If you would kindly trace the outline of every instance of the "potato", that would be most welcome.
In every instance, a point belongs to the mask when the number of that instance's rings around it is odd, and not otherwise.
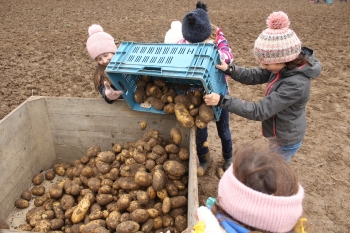
[[[174,226],[174,219],[168,214],[162,216],[163,227],[170,227]]]
[[[156,218],[157,217],[159,213],[157,212],[159,211],[154,208],[151,208],[147,209],[147,210],[149,214],[150,218]]]
[[[152,152],[157,153],[155,154],[161,155],[165,153],[165,151],[164,147],[163,147],[160,145],[156,145],[152,148]]]
[[[169,197],[165,197],[163,200],[162,208],[162,212],[165,214],[168,214],[170,212],[171,208],[171,199]]]
[[[133,200],[129,203],[131,204],[126,208],[126,211],[130,213],[137,209],[138,209],[142,208],[140,204],[137,202],[139,201]]]
[[[184,165],[181,163],[174,160],[167,160],[163,165],[164,171],[173,176],[179,176],[177,177],[184,175],[186,173],[186,169]]]
[[[51,225],[49,221],[47,220],[41,220],[39,221],[38,221],[34,228],[33,227],[32,231],[37,232],[46,232],[50,231]]]
[[[198,115],[199,111],[199,109],[198,108],[194,108],[189,111],[190,115],[194,117],[194,116]]]
[[[127,221],[120,223],[116,228],[116,233],[132,233],[136,232],[140,229],[140,225],[137,222],[133,221]]]
[[[34,177],[32,179],[32,183],[35,185],[40,185],[44,180],[44,175],[41,173],[34,175]]]
[[[143,191],[138,191],[137,194],[137,200],[140,205],[145,205],[149,202],[149,198],[147,194],[147,192]]]
[[[185,147],[180,147],[179,149],[178,156],[180,159],[181,160],[185,161],[189,159],[189,154],[190,154],[188,149]]]
[[[142,75],[140,78],[141,81],[142,79],[145,83],[149,83],[151,80],[151,76],[146,75]]]
[[[135,182],[134,177],[121,177],[118,179],[118,183],[121,188],[125,190],[135,190],[140,188],[140,186]]]
[[[154,219],[153,228],[151,229],[155,230],[159,229],[163,226],[163,222],[162,217],[158,216],[155,218]]]
[[[199,116],[198,114],[195,118],[195,124],[197,128],[202,129],[206,128],[208,123],[203,121]]]
[[[30,221],[33,217],[33,216],[38,215],[40,215],[44,213],[45,212],[45,208],[41,206],[39,207],[30,208],[26,214],[26,222],[29,223]]]
[[[75,208],[71,217],[71,221],[76,224],[77,223],[81,222],[85,217],[85,216],[89,209],[91,205],[91,203],[89,199],[88,195],[85,195],[79,202],[76,208]]]
[[[137,223],[141,223],[145,222],[149,219],[149,215],[147,210],[143,209],[137,209],[133,211],[130,215],[131,220],[137,222]]]
[[[144,135],[142,137],[143,140],[147,142],[152,138],[157,139],[159,136],[159,131],[157,130],[151,129],[153,130],[150,130],[144,133]]]
[[[114,230],[115,230],[118,224],[120,224],[120,220],[121,214],[119,211],[112,211],[108,216],[106,219],[106,224],[109,229]]]
[[[145,152],[140,152],[135,148],[134,152],[133,153],[133,157],[136,162],[140,164],[145,164],[145,163],[147,159],[147,157]]]
[[[53,201],[53,210],[55,213],[56,218],[64,219],[64,210],[63,210],[60,202],[59,201],[55,201],[54,203]]]
[[[73,197],[73,196],[66,194],[64,194],[61,199],[60,202],[62,209],[65,211],[69,209],[74,206],[75,202],[74,198]]]
[[[147,193],[150,199],[152,199],[152,200],[156,198],[156,190],[152,187],[154,186],[149,186],[147,189]]]
[[[179,104],[183,104],[186,109],[189,109],[187,108],[191,105],[191,101],[186,94],[179,94],[181,95],[177,95],[174,99],[174,101],[175,105]]]
[[[147,123],[145,121],[141,121],[139,122],[140,128],[141,130],[145,130],[147,127]]]
[[[55,173],[51,168],[49,171],[48,169],[45,173],[45,179],[48,180],[53,180],[54,179],[56,174]]]
[[[167,178],[165,173],[161,170],[156,170],[153,174],[152,181],[152,185],[155,191],[159,191],[163,189],[164,189],[166,181]]]
[[[29,202],[27,200],[21,199],[17,199],[15,202],[15,206],[20,209],[24,209],[28,207],[29,207]]]
[[[101,152],[97,155],[97,159],[102,162],[107,163],[112,163],[115,159],[115,154],[111,151],[104,151],[102,152]]]
[[[195,106],[197,107],[201,105],[203,101],[201,100],[203,100],[201,96],[199,96],[195,95],[191,97],[191,103]]]
[[[162,79],[158,79],[160,78],[153,80],[153,84],[159,87],[160,88],[162,88],[166,86],[166,82]]]
[[[174,225],[176,229],[180,232],[184,231],[187,227],[187,220],[184,216],[178,215],[175,219],[175,223]]]
[[[199,108],[199,116],[201,120],[202,121],[206,123],[207,123],[213,120],[215,116],[213,109],[211,106],[208,106],[204,103],[202,103]]]
[[[99,205],[103,206],[108,204],[113,201],[113,196],[110,194],[99,194],[97,195],[96,196],[96,201]]]
[[[149,88],[149,95],[147,96],[155,97],[156,99],[160,99],[163,94],[161,90],[157,85],[153,85],[153,86]]]
[[[182,216],[186,213],[185,212],[183,208],[175,208],[177,209],[172,209],[169,214],[173,217],[172,218],[176,220],[176,217],[180,215]]]
[[[209,143],[210,142],[207,141],[203,142],[203,147],[209,147]]]
[[[101,183],[100,179],[93,177],[89,179],[88,182],[88,186],[91,191],[96,192],[100,189],[101,185]]]
[[[32,226],[29,224],[21,224],[21,226],[20,224],[16,230],[21,231],[31,231],[32,230]],[[10,229],[8,228],[1,228],[4,229]]]
[[[184,196],[176,196],[178,197],[173,197],[169,198],[171,199],[171,205],[172,209],[175,209],[183,206],[187,204],[187,198]]]
[[[168,197],[168,193],[167,193],[166,189],[161,189],[163,190],[157,191],[157,197],[161,200],[162,200],[166,197]]]
[[[163,109],[164,113],[169,115],[171,114],[175,114],[175,104],[173,103],[168,103],[170,104],[166,104]]]
[[[32,193],[28,190],[26,190],[22,192],[21,197],[21,198],[25,200],[30,201],[32,197]]]
[[[149,101],[152,106],[156,109],[159,110],[163,110],[166,104],[161,100],[158,98],[150,98]]]
[[[151,171],[154,167],[156,165],[155,161],[151,159],[147,159],[145,163],[145,166],[148,171]]]
[[[176,103],[174,107],[176,117],[178,121],[182,126],[186,128],[190,128],[194,126],[194,120],[192,116],[190,114],[186,107],[183,103]]]
[[[144,80],[140,79],[136,82],[136,86],[139,88],[145,88],[146,86],[146,82]]]
[[[167,192],[171,197],[176,196],[177,196],[178,192],[178,190],[174,184],[168,181],[166,184],[165,188]]]
[[[100,146],[95,146],[97,145],[90,147],[87,151],[86,156],[88,156],[90,158],[96,157],[98,154],[99,152],[100,154],[101,150]]]
[[[38,185],[40,186],[34,186],[31,190],[31,192],[33,195],[40,196],[44,195],[45,191],[45,187],[42,185]]]
[[[168,153],[172,153],[177,154],[179,151],[179,147],[175,144],[169,144],[165,146],[165,151]]]
[[[151,219],[149,219],[144,223],[143,223],[141,227],[141,231],[146,233],[151,232],[152,229],[154,224],[154,220],[150,218]]]
[[[109,163],[107,163],[97,160],[96,162],[96,166],[99,172],[103,174],[105,174],[109,172],[111,168]]]
[[[126,209],[130,204],[131,200],[131,198],[129,194],[123,194],[117,201],[117,207],[119,211]]]
[[[173,127],[172,129],[171,127],[170,134],[171,137],[173,142],[178,145],[181,144],[182,140],[182,134],[179,128],[175,127]]]
[[[58,230],[62,229],[62,228],[64,225],[64,221],[61,219],[55,218],[57,219],[51,219],[50,222],[50,226],[51,230]]]
[[[59,175],[60,176],[64,176],[65,175],[65,171],[66,171],[63,166],[59,165],[60,166],[56,166],[54,169],[55,174]]]
[[[63,192],[63,188],[58,184],[52,184],[49,189],[49,193],[51,198],[57,199],[61,197]]]
[[[121,144],[114,144],[112,150],[115,154],[117,154],[121,152],[123,148]]]
[[[135,178],[135,182],[137,185],[147,187],[151,185],[153,180],[152,176],[153,175],[145,171],[138,171],[137,173],[136,171]]]

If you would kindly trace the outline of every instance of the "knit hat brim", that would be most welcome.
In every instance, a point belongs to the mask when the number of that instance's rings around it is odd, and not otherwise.
[[[220,206],[231,216],[235,219],[243,223],[261,230],[264,230],[274,232],[287,232],[293,229],[302,213],[302,203],[304,196],[304,190],[300,184],[296,195],[286,197],[284,196],[275,196],[262,193],[254,190],[241,183],[233,174],[233,168],[232,164],[224,174],[219,183],[218,194]]]

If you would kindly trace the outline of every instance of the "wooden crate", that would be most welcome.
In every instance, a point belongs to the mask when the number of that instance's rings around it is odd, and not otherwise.
[[[15,208],[14,203],[20,196],[23,191],[31,186],[32,177],[41,171],[49,169],[55,162],[71,162],[85,155],[87,149],[93,145],[99,145],[103,151],[111,149],[112,142],[121,143],[132,142],[142,137],[144,132],[139,129],[139,120],[147,121],[147,129],[157,129],[162,137],[168,139],[171,127],[175,126],[181,129],[183,137],[182,146],[186,146],[190,151],[188,193],[188,225],[192,226],[196,224],[194,212],[198,206],[198,192],[195,139],[195,129],[183,128],[178,124],[174,115],[164,115],[134,111],[123,100],[117,101],[111,105],[107,104],[101,99],[46,97],[40,97],[32,96],[0,121],[0,185],[1,189],[0,196],[0,221],[9,221],[8,217]]]

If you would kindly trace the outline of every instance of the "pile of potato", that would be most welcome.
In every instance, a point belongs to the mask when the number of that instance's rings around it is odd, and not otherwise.
[[[183,127],[190,128],[195,125],[202,129],[206,127],[209,122],[213,120],[215,116],[212,107],[206,105],[203,101],[202,91],[198,89],[191,91],[188,85],[180,84],[173,84],[167,83],[160,78],[152,80],[151,76],[142,75],[136,84],[137,88],[134,94],[134,101],[137,103],[150,103],[155,109],[162,110],[167,114],[175,114],[178,121]]]
[[[123,144],[113,144],[111,151],[101,151],[99,146],[90,147],[85,155],[71,164],[65,163],[54,164],[53,168],[34,176],[32,180],[34,187],[23,192],[20,199],[16,200],[15,204],[16,208],[27,208],[31,199],[33,198],[35,207],[29,210],[26,215],[26,224],[19,225],[17,230],[38,232],[97,233],[113,232],[120,233],[145,232],[181,232],[187,228],[187,198],[188,166],[189,152],[187,148],[180,146],[182,139],[181,131],[175,127],[170,130],[171,137],[167,140],[161,137],[156,129],[145,131],[142,138],[136,141]],[[62,176],[58,183],[53,182],[46,192],[42,182],[46,179],[52,181],[56,176]]]

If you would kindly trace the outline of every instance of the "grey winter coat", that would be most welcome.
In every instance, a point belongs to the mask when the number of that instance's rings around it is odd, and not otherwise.
[[[249,102],[233,97],[227,95],[223,97],[220,103],[220,107],[241,116],[251,120],[262,121],[262,132],[265,137],[274,139],[276,143],[282,146],[292,145],[302,141],[306,131],[306,115],[305,108],[310,96],[310,79],[319,77],[321,70],[321,63],[314,57],[313,50],[303,47],[302,49],[309,57],[308,59],[311,65],[307,64],[288,71],[286,67],[276,74],[258,67],[254,68],[248,68],[240,67],[235,65],[233,71],[226,73],[236,81],[249,85],[253,85],[267,83],[267,85],[264,98],[257,102]]]

